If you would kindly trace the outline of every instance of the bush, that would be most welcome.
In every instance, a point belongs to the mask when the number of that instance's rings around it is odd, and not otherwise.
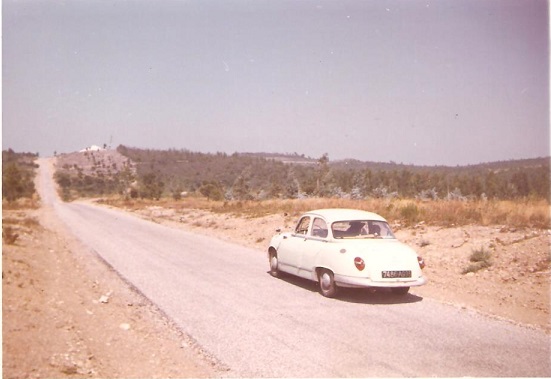
[[[140,190],[140,195],[142,198],[159,200],[163,192],[164,187],[164,183],[153,173],[149,173],[141,177]]]
[[[12,227],[8,226],[4,226],[2,229],[2,235],[3,239],[6,244],[11,245],[15,244],[15,243],[19,236]]]
[[[200,187],[198,191],[205,197],[209,200],[219,201],[223,199],[223,195],[222,191],[220,187],[214,183],[202,183],[204,184]]]
[[[462,274],[466,274],[470,272],[476,272],[482,269],[490,267],[492,265],[491,260],[491,253],[486,250],[483,247],[477,250],[473,250],[471,255],[469,259],[471,263],[462,271]]]
[[[414,203],[410,203],[400,209],[400,215],[402,219],[405,223],[406,225],[410,225],[414,224],[418,222],[420,218],[420,210],[418,206]]]
[[[2,195],[9,203],[24,197],[31,198],[35,191],[32,173],[23,169],[16,163],[10,163],[4,166],[3,165],[2,178]]]

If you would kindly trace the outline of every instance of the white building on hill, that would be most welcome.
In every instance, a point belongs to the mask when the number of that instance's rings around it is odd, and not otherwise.
[[[103,150],[102,148],[96,145],[91,145],[91,146],[79,151],[80,152],[97,151]]]

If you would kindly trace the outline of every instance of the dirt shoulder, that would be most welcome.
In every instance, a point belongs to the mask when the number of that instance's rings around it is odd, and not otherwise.
[[[410,228],[394,227],[398,239],[415,248],[428,264],[424,271],[429,280],[428,285],[411,289],[416,295],[431,298],[460,307],[473,309],[485,314],[551,332],[550,315],[551,231],[538,229],[517,229],[504,226],[470,226],[446,228],[428,226],[420,224]],[[296,219],[284,214],[252,218],[235,217],[229,214],[218,214],[204,210],[188,209],[169,209],[157,206],[140,209],[128,209],[147,219],[157,222],[223,239],[258,249],[260,254],[267,251],[268,244],[277,227],[288,231],[293,227]],[[481,248],[490,253],[491,266],[476,272],[463,274],[463,270],[469,266],[471,253]]]
[[[3,210],[3,227],[10,226],[18,236],[14,244],[2,244],[3,377],[13,378],[74,377],[217,377],[215,365],[190,338],[184,335],[154,306],[125,282],[105,264],[69,235],[57,221],[51,210],[42,208],[33,210]]]

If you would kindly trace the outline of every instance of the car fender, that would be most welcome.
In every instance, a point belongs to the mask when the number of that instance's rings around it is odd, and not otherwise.
[[[280,245],[283,240],[283,239],[288,238],[290,233],[282,233],[275,235],[271,238],[268,250],[268,256],[269,254],[272,249],[276,251],[278,250]]]
[[[318,276],[319,270],[324,269],[328,270],[334,273],[338,273],[343,268],[345,264],[342,260],[340,255],[343,254],[339,251],[340,247],[338,243],[328,241],[328,242],[324,244],[323,248],[318,252],[314,262],[314,266],[312,272],[312,280],[318,281]]]

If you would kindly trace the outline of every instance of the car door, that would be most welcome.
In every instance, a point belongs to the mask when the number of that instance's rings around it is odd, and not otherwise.
[[[285,236],[278,247],[278,262],[281,270],[296,275],[298,275],[299,268],[302,257],[309,233],[311,218],[310,216],[303,216],[299,221],[293,233],[287,236]]]
[[[303,246],[303,250],[301,256],[301,260],[299,263],[299,275],[306,278],[316,280],[315,275],[315,269],[317,261],[317,257],[323,248],[325,243],[327,243],[328,229],[326,221],[319,217],[314,217],[311,229]]]

